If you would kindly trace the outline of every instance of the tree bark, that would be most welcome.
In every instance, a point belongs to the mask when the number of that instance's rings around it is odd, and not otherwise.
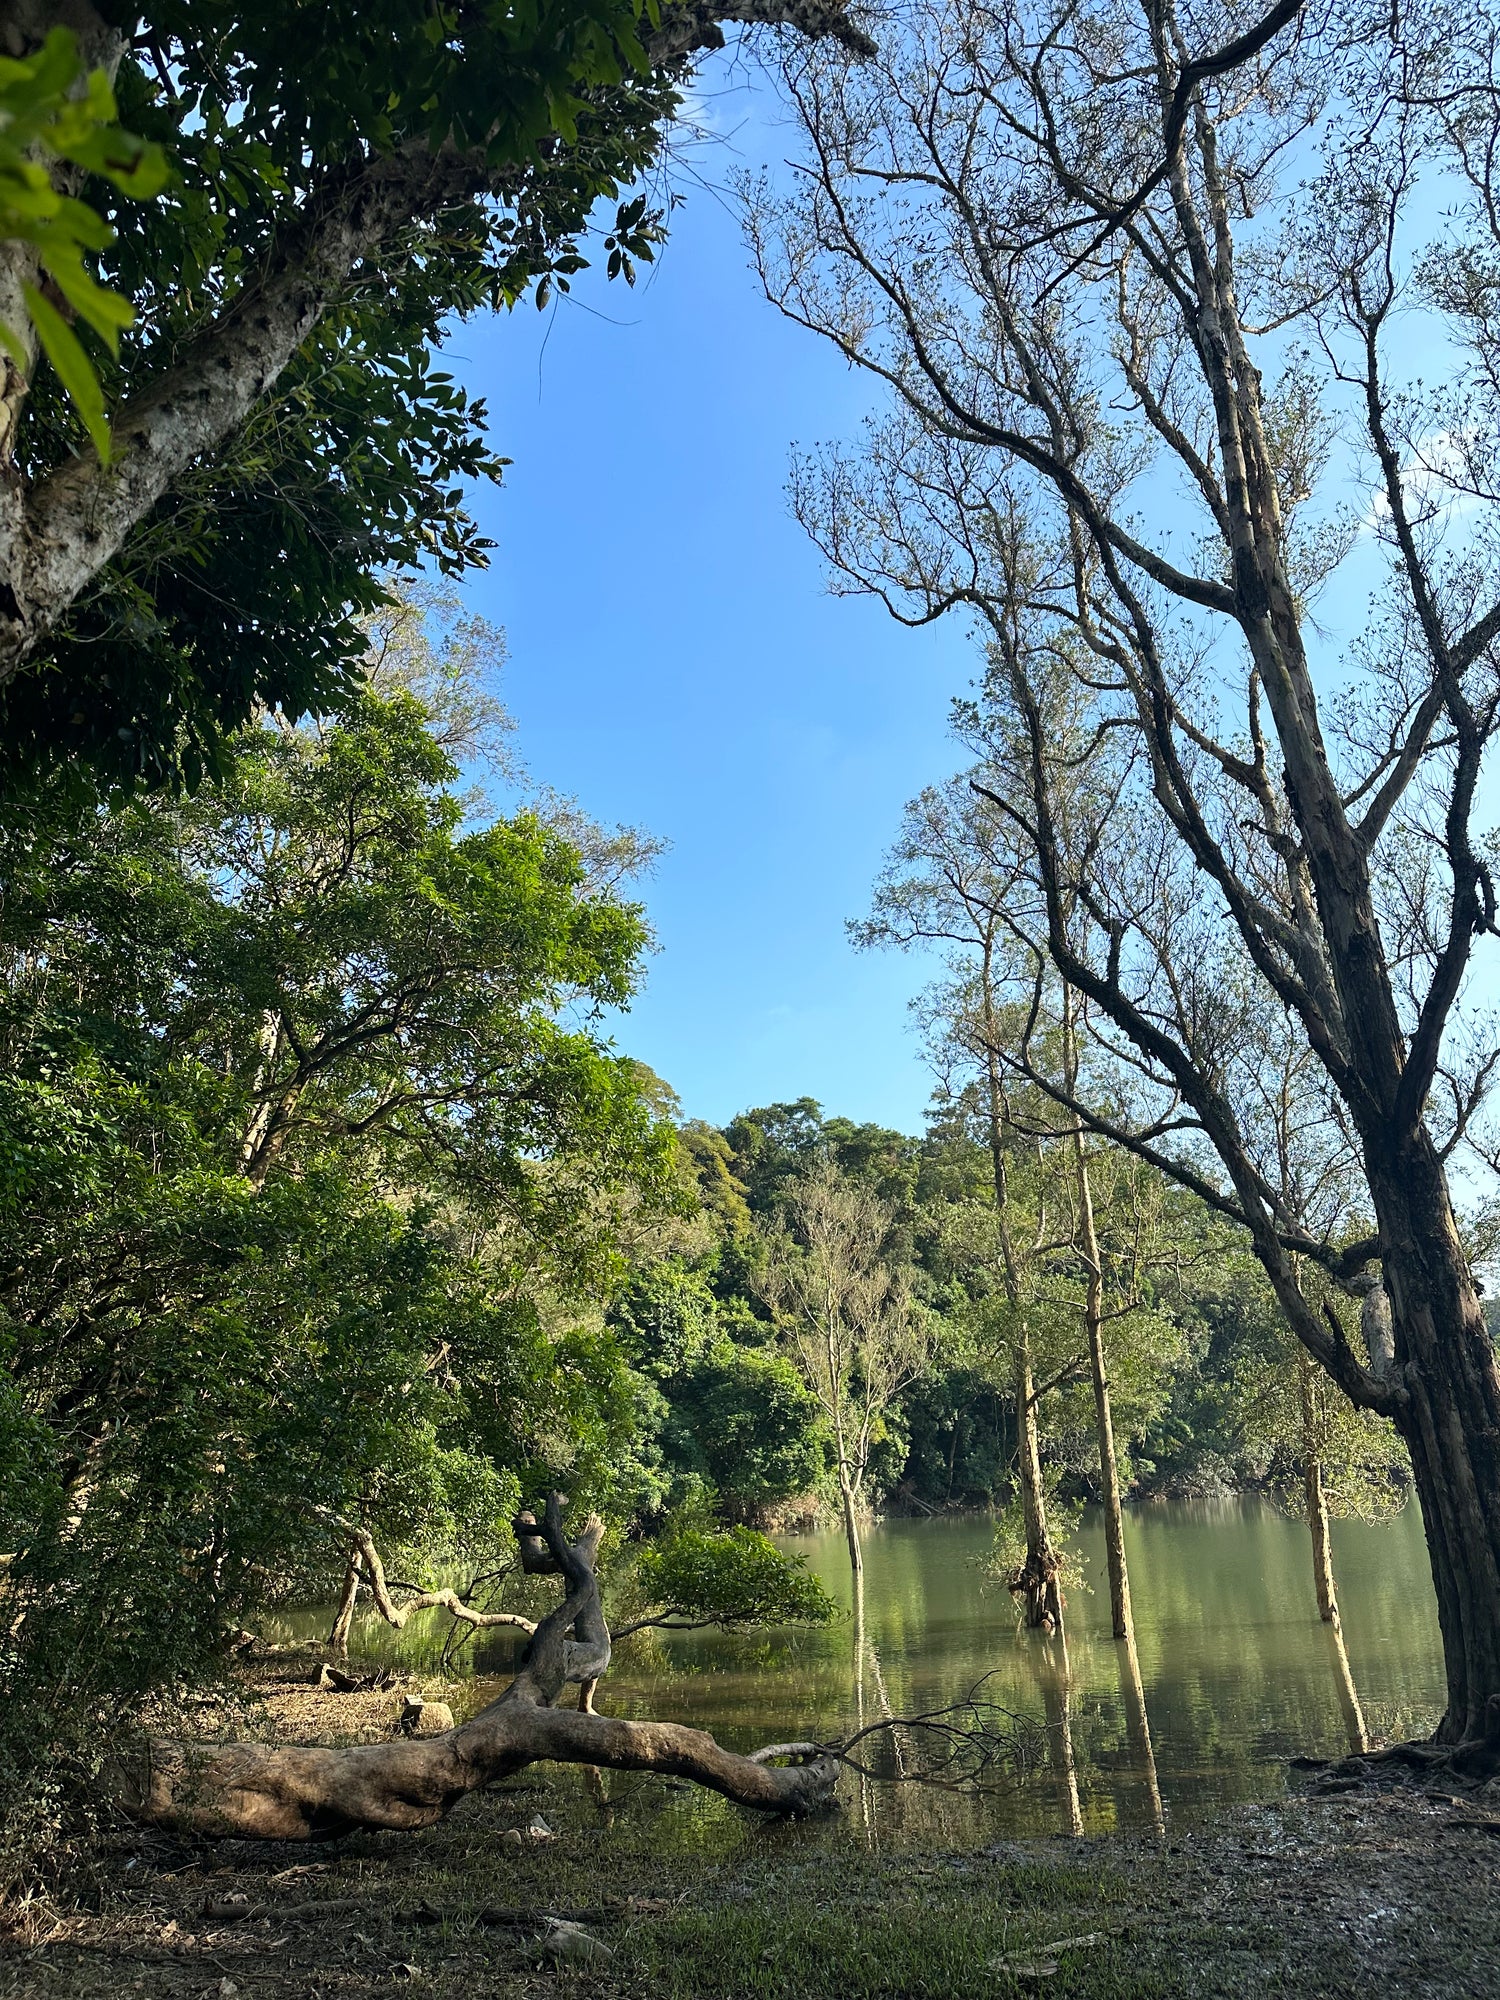
[[[359,1829],[411,1830],[436,1823],[464,1796],[541,1759],[687,1777],[744,1805],[782,1814],[812,1810],[832,1797],[837,1759],[821,1755],[789,1768],[770,1763],[777,1747],[750,1757],[727,1751],[702,1731],[668,1723],[627,1721],[554,1705],[569,1682],[588,1687],[609,1667],[610,1642],[593,1569],[602,1525],[591,1519],[575,1544],[563,1538],[559,1497],[553,1494],[540,1524],[524,1514],[516,1523],[527,1569],[554,1568],[565,1577],[567,1596],[530,1637],[515,1678],[499,1699],[464,1724],[434,1737],[335,1749],[301,1745],[149,1743],[142,1756],[121,1759],[115,1772],[117,1794],[134,1816],[162,1827],[213,1837],[307,1840],[334,1837]]]
[[[1132,1628],[1132,1611],[1123,1530],[1123,1520],[1108,1377],[1103,1343],[1097,1279],[1091,1275],[1086,1318],[1092,1380],[1094,1392],[1104,1514],[1107,1566],[1111,1600],[1113,1637],[1126,1640]]]
[[[1087,1156],[1081,1124],[1075,1122],[1072,1140],[1079,1212],[1079,1245],[1086,1271],[1085,1326],[1095,1404],[1113,1636],[1122,1641],[1133,1631],[1111,1401],[1103,1338],[1103,1260],[1098,1237]],[[1074,1097],[1079,1086],[1074,994],[1065,984],[1063,1006],[1065,1089]]]
[[[841,1510],[852,1575],[856,1580],[862,1576],[864,1565],[857,1511],[858,1497],[845,1460],[842,1456],[842,1443],[839,1445],[841,1456],[838,1470]]]
[[[1391,1164],[1371,1162],[1371,1184],[1382,1237],[1385,1286],[1390,1297],[1396,1378],[1405,1388],[1392,1413],[1409,1448],[1436,1590],[1446,1666],[1448,1705],[1436,1737],[1443,1744],[1488,1740],[1495,1704],[1500,1701],[1500,1369],[1456,1227],[1443,1169],[1424,1130]]]
[[[837,1768],[831,1759],[785,1768],[725,1750],[707,1732],[669,1723],[639,1722],[533,1704],[508,1693],[472,1720],[438,1737],[334,1749],[304,1746],[151,1744],[146,1762],[123,1775],[121,1798],[135,1816],[161,1827],[212,1837],[307,1840],[336,1837],[359,1829],[409,1831],[437,1823],[466,1795],[538,1761],[559,1761],[687,1778],[746,1806],[781,1814],[811,1811],[829,1799]]]
[[[363,1559],[359,1547],[353,1546],[350,1551],[341,1594],[329,1638],[330,1649],[342,1658],[347,1656],[350,1631],[357,1598]]]
[[[1009,1220],[1009,1191],[1005,1144],[1005,1102],[994,1000],[994,922],[985,929],[982,945],[981,1001],[985,1040],[988,1133],[1005,1294],[1020,1327],[1016,1340],[1014,1393],[1018,1476],[1025,1537],[1025,1556],[1021,1567],[1007,1580],[1010,1592],[1022,1598],[1024,1621],[1028,1628],[1062,1632],[1062,1598],[1057,1579],[1060,1560],[1049,1536],[1036,1413],[1037,1403],[1029,1337],[1021,1309],[1021,1274]]]
[[[1009,1590],[1022,1598],[1025,1624],[1028,1628],[1060,1633],[1063,1629],[1062,1595],[1058,1581],[1061,1560],[1050,1538],[1036,1414],[1036,1400],[1029,1341],[1023,1334],[1018,1344],[1015,1395],[1018,1448],[1018,1473],[1026,1546],[1025,1561],[1009,1581]]]

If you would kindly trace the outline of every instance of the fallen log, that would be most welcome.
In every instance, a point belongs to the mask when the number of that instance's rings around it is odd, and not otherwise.
[[[567,1685],[595,1682],[609,1669],[611,1644],[594,1571],[602,1525],[592,1517],[574,1543],[563,1534],[561,1498],[550,1494],[541,1520],[524,1513],[515,1524],[528,1571],[561,1573],[567,1590],[563,1602],[535,1628],[506,1692],[471,1719],[435,1736],[344,1747],[153,1740],[114,1766],[114,1790],[127,1811],[152,1825],[210,1837],[316,1840],[363,1830],[413,1830],[434,1824],[470,1793],[542,1760],[648,1772],[690,1780],[748,1807],[779,1814],[810,1812],[828,1802],[834,1789],[840,1760],[833,1754],[809,1754],[792,1766],[726,1750],[705,1732],[672,1723],[628,1720],[553,1706]]]

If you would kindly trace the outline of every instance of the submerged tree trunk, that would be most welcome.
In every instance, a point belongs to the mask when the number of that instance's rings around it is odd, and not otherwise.
[[[1087,1316],[1090,1362],[1094,1390],[1103,1501],[1107,1565],[1111,1600],[1113,1637],[1124,1640],[1133,1628],[1129,1580],[1124,1544],[1123,1521],[1109,1388],[1099,1311],[1091,1304]],[[1092,1301],[1096,1288],[1092,1279],[1089,1287]]]
[[[1062,1597],[1059,1582],[1060,1558],[1050,1538],[1036,1414],[1036,1398],[1029,1342],[1023,1335],[1018,1344],[1015,1395],[1018,1450],[1018,1474],[1026,1547],[1023,1563],[1008,1581],[1008,1589],[1023,1601],[1024,1621],[1029,1628],[1061,1633],[1063,1629]]]
[[[858,1491],[852,1470],[847,1436],[841,1408],[841,1394],[837,1391],[832,1399],[834,1406],[834,1431],[841,1513],[853,1580],[857,1592],[860,1588],[864,1566],[858,1518]],[[837,1380],[830,1357],[830,1380]]]
[[[840,1456],[838,1475],[842,1518],[852,1574],[857,1583],[862,1576],[864,1565],[858,1518],[858,1496],[845,1459],[842,1454],[842,1441],[839,1442]]]
[[[1340,1622],[1331,1557],[1329,1513],[1322,1478],[1322,1462],[1316,1403],[1317,1385],[1314,1378],[1315,1363],[1299,1347],[1297,1361],[1302,1427],[1302,1450],[1305,1512],[1311,1534],[1315,1590],[1320,1617],[1324,1622],[1337,1626]]]
[[[568,1587],[564,1601],[531,1634],[514,1680],[499,1698],[466,1723],[437,1736],[334,1749],[301,1745],[150,1743],[141,1757],[122,1760],[115,1773],[118,1795],[133,1815],[156,1825],[207,1836],[296,1840],[328,1838],[359,1829],[409,1830],[437,1823],[463,1797],[537,1760],[562,1761],[686,1777],[747,1806],[782,1813],[810,1810],[830,1799],[838,1769],[835,1758],[819,1755],[790,1768],[770,1762],[786,1745],[747,1756],[725,1750],[703,1731],[666,1723],[628,1721],[554,1705],[569,1682],[587,1687],[608,1669],[611,1645],[593,1569],[602,1525],[592,1519],[574,1544],[563,1537],[559,1496],[552,1495],[540,1525],[524,1514],[516,1523],[528,1572],[560,1571]]]

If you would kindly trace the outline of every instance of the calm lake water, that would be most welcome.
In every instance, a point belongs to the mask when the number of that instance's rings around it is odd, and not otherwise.
[[[1080,1534],[1084,1586],[1069,1593],[1067,1647],[1019,1630],[1007,1594],[982,1575],[992,1531],[986,1519],[891,1521],[869,1532],[863,1614],[815,1631],[644,1636],[624,1642],[601,1695],[609,1712],[692,1722],[739,1749],[788,1738],[842,1739],[862,1722],[955,1702],[984,1678],[986,1695],[1022,1719],[1031,1757],[994,1795],[976,1799],[912,1785],[847,1783],[846,1806],[873,1841],[965,1842],[990,1837],[1142,1827],[1281,1792],[1292,1755],[1343,1755],[1363,1727],[1372,1738],[1430,1730],[1442,1708],[1443,1676],[1434,1600],[1416,1505],[1388,1523],[1335,1523],[1334,1557],[1343,1617],[1343,1649],[1316,1616],[1307,1528],[1258,1498],[1152,1504],[1129,1509],[1126,1526],[1140,1675],[1132,1676],[1127,1649],[1113,1640],[1099,1520],[1086,1516]],[[356,1628],[357,1652],[435,1669],[447,1619],[434,1614],[400,1635],[369,1617]],[[474,1707],[499,1691],[518,1640],[497,1634],[467,1650]],[[845,1606],[851,1603],[847,1559],[839,1534],[788,1537]],[[279,1620],[283,1637],[322,1636],[328,1617],[310,1612]],[[623,1794],[643,1781],[612,1778]]]

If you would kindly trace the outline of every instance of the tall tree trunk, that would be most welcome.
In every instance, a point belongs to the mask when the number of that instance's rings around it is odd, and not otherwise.
[[[1014,1394],[1018,1476],[1025,1536],[1025,1555],[1022,1565],[1008,1580],[1008,1589],[1023,1600],[1025,1625],[1033,1629],[1063,1632],[1062,1598],[1058,1580],[1060,1560],[1048,1533],[1045,1488],[1042,1476],[1030,1342],[1022,1312],[1021,1268],[1010,1225],[1005,1139],[1005,1094],[998,1053],[1001,1044],[994,1002],[994,926],[986,928],[982,950],[981,995],[985,1035],[988,1132],[1005,1295],[1021,1329],[1016,1337]]]
[[[1133,1631],[1110,1391],[1103,1337],[1103,1261],[1097,1232],[1088,1159],[1081,1126],[1075,1121],[1072,1141],[1078,1202],[1078,1242],[1087,1275],[1084,1317],[1095,1405],[1113,1636],[1123,1640]],[[1070,987],[1063,985],[1063,1028],[1065,1088],[1070,1098],[1076,1098],[1078,1086],[1078,1049],[1075,1010],[1079,1003]]]
[[[1321,1445],[1317,1420],[1315,1366],[1310,1356],[1299,1347],[1297,1358],[1298,1378],[1301,1413],[1305,1511],[1311,1535],[1315,1589],[1320,1619],[1337,1627],[1340,1621],[1331,1557],[1329,1513],[1322,1480]]]
[[[852,1575],[857,1585],[862,1576],[864,1565],[858,1518],[858,1494],[850,1469],[842,1424],[836,1424],[835,1442],[838,1455],[838,1480],[842,1516]]]
[[[1087,1268],[1085,1322],[1094,1395],[1113,1635],[1124,1640],[1132,1630],[1129,1579],[1124,1546],[1123,1521],[1110,1392],[1103,1338],[1103,1295],[1102,1262],[1095,1222],[1087,1160],[1081,1134],[1075,1132],[1076,1167],[1079,1193],[1081,1245]]]
[[[1107,1565],[1111,1599],[1113,1637],[1124,1640],[1132,1629],[1132,1615],[1129,1580],[1124,1544],[1123,1519],[1112,1420],[1112,1413],[1099,1310],[1095,1302],[1098,1284],[1091,1278],[1089,1289],[1090,1303],[1086,1311],[1091,1370],[1094,1392],[1104,1514]]]
[[[1391,1303],[1397,1377],[1406,1392],[1395,1403],[1394,1418],[1410,1452],[1436,1591],[1445,1658],[1448,1704],[1437,1734],[1443,1744],[1486,1739],[1500,1756],[1500,1369],[1458,1234],[1442,1167],[1425,1132],[1389,1164],[1369,1162],[1371,1186],[1382,1237],[1385,1286]]]
[[[1018,1343],[1015,1392],[1019,1482],[1026,1548],[1023,1564],[1009,1581],[1009,1589],[1023,1600],[1025,1623],[1029,1628],[1063,1632],[1062,1600],[1058,1577],[1061,1561],[1050,1538],[1036,1414],[1036,1402],[1029,1341],[1023,1333]]]

